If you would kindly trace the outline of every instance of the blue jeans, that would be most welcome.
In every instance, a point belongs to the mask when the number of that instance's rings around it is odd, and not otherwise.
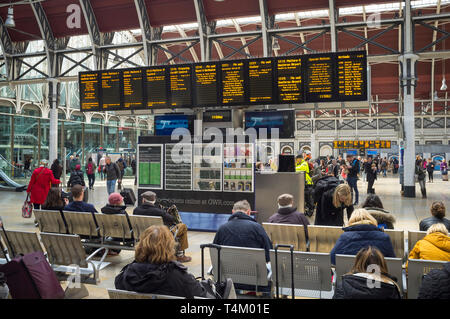
[[[359,201],[359,194],[357,186],[357,177],[347,177],[347,181],[349,185],[353,192],[354,189],[355,195],[355,199],[354,203],[358,203]]]
[[[118,180],[115,179],[113,180],[107,180],[107,190],[109,196],[110,194],[115,192],[116,181]]]

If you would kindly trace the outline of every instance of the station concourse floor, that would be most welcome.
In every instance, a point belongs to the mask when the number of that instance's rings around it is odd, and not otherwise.
[[[416,183],[416,198],[409,198],[401,197],[399,179],[398,175],[385,177],[379,176],[374,185],[375,191],[380,197],[386,210],[392,213],[396,217],[395,229],[412,230],[419,230],[419,222],[430,215],[429,209],[433,201],[442,199],[447,207],[450,202],[450,182],[442,181],[440,173],[435,171],[434,183],[426,182],[428,199],[422,199],[419,187]],[[34,225],[34,218],[26,219],[21,218],[21,208],[26,196],[26,192],[0,192],[0,203],[2,207],[0,214],[7,230],[39,231]],[[108,298],[107,288],[114,288],[114,278],[125,265],[133,261],[134,251],[123,251],[117,256],[108,256],[105,261],[111,263],[99,272],[101,282],[97,285],[86,285],[89,293],[88,299],[101,299]],[[189,247],[185,253],[192,257],[192,261],[185,264],[190,272],[196,277],[201,276],[201,255],[200,244],[211,243],[214,237],[215,232],[208,232],[188,231]],[[98,211],[107,203],[106,182],[97,179],[94,188],[89,194],[89,202],[94,204]],[[360,205],[364,200],[366,196],[367,183],[359,179],[358,188],[360,195]],[[134,188],[134,179],[124,179],[124,186]],[[205,273],[210,265],[208,250],[205,250]],[[128,214],[132,214],[133,207],[127,207]],[[314,216],[308,219],[313,225]]]

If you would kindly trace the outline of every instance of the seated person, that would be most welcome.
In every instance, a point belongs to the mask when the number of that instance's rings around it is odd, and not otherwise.
[[[71,188],[71,193],[73,197],[73,202],[70,203],[64,207],[64,211],[85,212],[98,213],[94,206],[91,204],[84,202],[83,203],[84,191],[84,187],[78,184]]]
[[[450,220],[446,218],[445,217],[445,213],[446,211],[444,203],[441,201],[436,201],[434,202],[433,202],[430,209],[431,213],[432,216],[422,220],[419,225],[420,231],[427,231],[433,224],[440,223],[444,224],[448,231],[450,232]]]
[[[65,206],[69,204],[69,202],[67,196],[62,197],[61,190],[57,187],[51,187],[49,191],[46,199],[42,207],[43,210],[57,210],[62,212]]]
[[[175,218],[171,215],[164,211],[160,208],[155,206],[156,200],[156,195],[153,191],[148,191],[141,194],[142,200],[142,204],[134,209],[133,215],[154,216],[161,216],[165,225],[174,232],[174,231],[178,231],[176,236],[179,244],[176,255],[177,255],[177,261],[182,262],[182,263],[191,261],[193,259],[190,257],[185,255],[185,250],[189,247],[187,235],[188,235],[188,230],[186,225],[182,223],[177,224]]]
[[[173,236],[167,227],[163,226],[151,226],[144,231],[138,244],[135,249],[135,260],[130,264],[124,267],[115,279],[115,288],[121,290],[134,291],[140,293],[147,293],[177,296],[193,299],[194,296],[203,297],[210,297],[207,293],[206,289],[198,282],[192,274],[188,273],[187,268],[176,260],[175,251],[175,242]]]
[[[419,290],[418,299],[439,299],[450,300],[450,262],[446,262],[443,269],[433,269],[424,276]]]
[[[297,207],[293,207],[294,197],[290,194],[282,194],[277,198],[278,206],[278,212],[271,216],[268,221],[270,223],[293,224],[304,225],[304,229],[306,238],[308,238],[307,229],[309,222],[305,215],[297,211]]]
[[[255,248],[262,248],[265,250],[265,254],[268,271],[269,273],[271,268],[270,263],[270,251],[273,247],[271,242],[263,227],[255,219],[251,217],[251,207],[247,200],[243,200],[235,203],[232,210],[232,214],[227,223],[220,226],[214,238],[213,243],[218,245]],[[235,284],[235,289],[250,290],[255,290],[255,286],[251,285]],[[266,287],[258,287],[258,291],[270,291],[270,286]]]
[[[366,210],[361,208],[362,209],[356,209],[352,214],[348,222],[348,226],[343,228],[344,232],[338,239],[330,254],[331,254],[331,263],[335,266],[335,254],[356,255],[359,251],[359,250],[368,246],[374,246],[380,250],[384,257],[395,257],[395,254],[392,243],[389,236],[378,228],[377,222]]]
[[[342,276],[342,280],[338,283],[334,294],[333,299],[401,299],[401,294],[398,286],[393,277],[388,274],[388,269],[383,254],[375,246],[368,246],[361,249],[356,256],[355,262],[350,272]],[[374,266],[379,266],[379,272],[377,272]]]
[[[408,259],[420,259],[429,260],[446,261],[450,261],[450,237],[448,236],[448,232],[444,224],[438,223],[431,226],[427,231],[427,235],[421,240],[419,240],[409,254]]]
[[[387,211],[385,210],[379,197],[375,194],[368,194],[363,204],[362,203],[362,208],[366,209],[377,221],[379,228],[388,229],[394,229],[395,217]]]

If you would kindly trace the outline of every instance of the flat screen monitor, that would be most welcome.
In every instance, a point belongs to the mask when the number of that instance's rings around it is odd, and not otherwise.
[[[257,137],[262,138],[263,130],[266,129],[267,138],[272,138],[276,137],[274,129],[278,129],[278,138],[294,138],[295,130],[295,110],[284,110],[282,111],[277,111],[245,112],[245,130],[252,128],[256,129]]]
[[[165,115],[155,116],[154,125],[155,123],[155,136],[170,136],[175,129],[180,128],[184,128],[188,130],[192,136],[193,135],[194,125],[194,115],[189,115],[178,114],[174,115]]]
[[[279,158],[278,172],[295,172],[295,156],[293,155],[281,155],[280,153]]]

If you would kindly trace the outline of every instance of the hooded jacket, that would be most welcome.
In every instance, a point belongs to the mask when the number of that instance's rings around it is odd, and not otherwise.
[[[394,224],[396,221],[395,217],[387,211],[383,209],[375,207],[364,207],[364,209],[368,211],[371,215],[371,216],[375,218],[377,222],[379,227],[384,225],[384,227],[382,228],[389,229],[394,229]]]
[[[270,249],[273,248],[270,240],[264,229],[256,220],[242,212],[239,211],[232,214],[227,223],[223,224],[216,233],[213,243],[218,245],[253,248],[265,248],[266,262],[270,262]]]
[[[305,215],[299,212],[298,212],[296,207],[283,207],[278,210],[278,212],[271,216],[268,221],[269,223],[292,224],[304,225],[304,229],[306,238],[308,238],[307,229],[308,224],[309,226],[309,222]]]
[[[132,291],[140,293],[149,293],[166,295],[177,296],[193,299],[194,296],[202,297],[206,297],[206,291],[200,283],[196,281],[193,275],[187,272],[187,267],[179,263],[174,261],[162,264],[139,263],[135,261],[124,267],[115,279],[115,288],[122,290]]]
[[[77,185],[85,186],[84,175],[84,173],[80,170],[74,170],[76,171],[72,171],[67,185],[68,187],[69,188],[74,186]]]
[[[443,269],[433,269],[427,274],[423,277],[421,286],[418,295],[418,299],[443,299],[450,300],[450,262],[445,264]]]
[[[335,264],[335,254],[356,255],[362,247],[375,246],[380,250],[385,257],[395,257],[395,253],[389,236],[377,227],[378,226],[367,224],[359,224],[343,228],[344,232],[338,239],[330,254],[331,256],[331,263]]]
[[[442,233],[438,232],[435,232],[425,236],[422,240],[419,240],[411,251],[409,255],[408,259],[420,259],[429,260],[450,261],[450,237]]]
[[[344,275],[341,281],[337,285],[333,299],[400,299],[401,297],[398,287],[393,281],[385,277],[380,281],[375,281],[368,276],[368,274],[362,273],[352,274]],[[373,283],[374,287],[369,287],[367,282]],[[379,284],[377,288],[377,284]]]

